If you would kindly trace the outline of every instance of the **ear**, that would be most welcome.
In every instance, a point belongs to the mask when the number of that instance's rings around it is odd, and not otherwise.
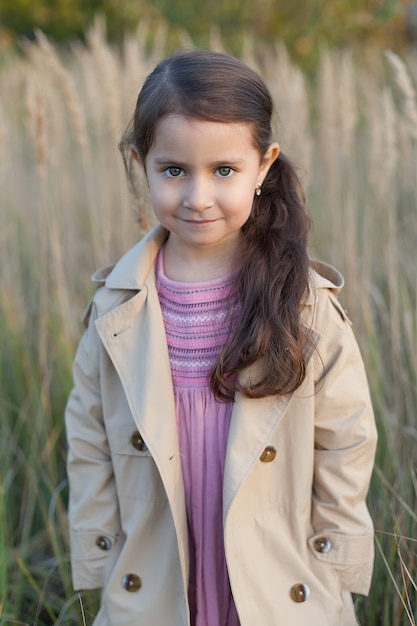
[[[142,161],[137,150],[135,146],[131,145],[130,150],[132,158],[141,164],[142,162]]]
[[[140,165],[142,166],[145,173],[145,175],[147,175],[146,171],[145,160],[140,156],[138,151],[137,148],[133,145],[131,145],[130,148],[131,157]]]
[[[259,170],[259,175],[258,180],[262,183],[268,172],[271,166],[275,161],[278,157],[280,153],[280,147],[278,143],[274,142],[269,146],[262,159]]]

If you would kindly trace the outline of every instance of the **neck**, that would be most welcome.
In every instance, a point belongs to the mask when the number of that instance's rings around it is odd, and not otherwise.
[[[213,250],[209,248],[205,249],[201,247],[195,248],[190,247],[178,246],[172,237],[168,237],[164,250],[164,273],[169,279],[181,282],[202,282],[222,277],[232,272],[237,267],[235,251],[234,247],[225,245],[220,249]]]

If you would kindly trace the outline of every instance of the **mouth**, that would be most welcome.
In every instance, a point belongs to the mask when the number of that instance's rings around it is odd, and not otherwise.
[[[203,225],[215,223],[217,221],[216,219],[208,220],[191,220],[187,219],[182,221],[192,225]]]

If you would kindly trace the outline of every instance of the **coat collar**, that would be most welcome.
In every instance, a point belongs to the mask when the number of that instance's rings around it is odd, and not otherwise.
[[[322,261],[311,259],[310,264],[309,276],[310,286],[309,293],[306,302],[307,305],[313,305],[317,300],[317,289],[324,288],[330,289],[336,296],[340,292],[344,285],[344,279],[341,273],[334,267]]]
[[[151,230],[143,239],[134,246],[121,258],[117,264],[104,267],[93,274],[92,280],[99,285],[105,284],[107,288],[114,289],[141,290],[152,270],[154,262],[160,248],[166,240],[169,232],[159,224]],[[330,289],[336,296],[344,286],[344,278],[336,268],[324,262],[312,259],[310,263],[309,277],[310,285],[309,293],[306,301],[306,305],[313,305],[317,300],[317,289],[324,288]]]
[[[159,225],[154,228],[140,241],[134,246],[118,261],[116,265],[110,265],[99,270],[92,275],[92,281],[100,286],[105,284],[107,288],[114,289],[141,290],[153,268],[154,262],[159,250],[167,238],[169,233],[163,226]]]

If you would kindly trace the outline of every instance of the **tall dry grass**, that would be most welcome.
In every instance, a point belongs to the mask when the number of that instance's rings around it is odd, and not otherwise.
[[[149,206],[144,192],[139,213],[132,205],[116,144],[130,115],[141,82],[166,49],[167,31],[150,34],[144,22],[117,52],[107,44],[103,23],[97,23],[85,39],[60,54],[40,32],[36,42],[23,44],[23,55],[2,59],[0,66],[0,511],[0,624],[91,624],[97,597],[92,593],[82,600],[71,590],[68,555],[63,409],[71,384],[71,362],[81,330],[80,315],[91,294],[89,274],[120,256],[150,223]],[[247,39],[242,56],[266,77],[281,115],[276,121],[277,138],[299,167],[316,224],[310,252],[340,267],[348,282],[341,297],[356,328],[368,370],[380,435],[378,455],[369,501],[376,527],[376,568],[370,599],[355,598],[360,618],[366,626],[400,626],[416,623],[417,535],[417,414],[417,109],[412,72],[417,58],[399,59],[395,54],[372,51],[360,61],[349,51],[323,54],[315,75],[307,77],[291,61],[282,45],[266,50]],[[212,47],[220,50],[224,44],[214,30]]]

